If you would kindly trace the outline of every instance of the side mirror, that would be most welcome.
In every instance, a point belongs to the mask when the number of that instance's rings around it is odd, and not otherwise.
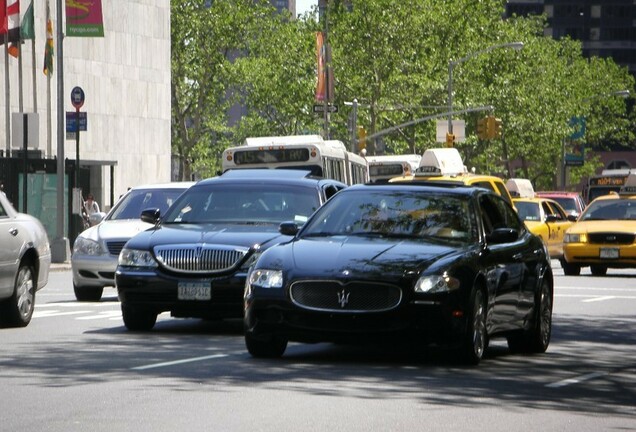
[[[576,222],[578,218],[578,215],[572,214],[568,214],[567,216],[567,220],[572,222]]]
[[[91,226],[94,226],[98,224],[103,220],[106,215],[106,213],[102,212],[96,212],[98,213],[94,213],[89,216],[89,222]]]
[[[487,236],[487,240],[492,243],[495,244],[510,243],[516,241],[518,238],[519,234],[517,230],[510,228],[497,228],[492,231],[490,235]]]
[[[143,222],[149,223],[155,225],[157,224],[160,218],[161,214],[160,209],[156,208],[150,208],[152,209],[147,209],[143,210],[140,217]]]
[[[279,226],[279,233],[284,235],[291,236],[295,236],[299,230],[299,228],[297,224],[293,222],[282,222]]]

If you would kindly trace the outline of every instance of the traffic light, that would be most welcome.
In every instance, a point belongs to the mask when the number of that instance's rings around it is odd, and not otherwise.
[[[477,120],[477,135],[479,139],[484,140],[488,138],[487,131],[487,117],[485,117]]]
[[[494,138],[501,138],[502,134],[502,120],[498,118],[495,118],[494,121]]]
[[[357,129],[358,147],[358,151],[360,151],[364,149],[366,149],[366,136],[367,136],[365,128],[362,126],[358,126]]]
[[[446,147],[454,147],[455,135],[452,133],[448,133],[447,131],[446,138]]]

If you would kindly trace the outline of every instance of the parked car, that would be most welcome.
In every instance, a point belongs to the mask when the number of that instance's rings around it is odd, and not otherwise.
[[[556,191],[538,191],[535,196],[552,199],[558,202],[567,214],[575,216],[577,218],[582,213],[586,206],[585,202],[580,193],[576,192]]]
[[[636,174],[631,174],[618,194],[614,192],[600,196],[591,202],[586,208],[573,226],[567,230],[564,240],[564,260],[562,264],[565,275],[579,275],[582,267],[589,266],[593,276],[604,276],[609,268],[636,268]]]
[[[0,326],[25,327],[30,323],[35,305],[36,293],[47,284],[51,260],[50,244],[45,229],[39,220],[27,214],[20,213],[15,210],[4,194],[0,192]]]
[[[243,314],[243,292],[248,268],[263,251],[280,241],[287,241],[292,237],[278,233],[278,225],[285,220],[302,225],[319,206],[347,185],[336,180],[313,177],[308,171],[244,169],[227,171],[219,177],[201,181],[187,190],[164,215],[157,211],[145,211],[141,218],[156,225],[153,229],[138,234],[127,243],[121,253],[115,278],[125,325],[130,330],[150,330],[155,325],[158,313],[170,311],[173,317],[219,318],[241,318]]]
[[[567,215],[560,205],[556,201],[546,198],[537,197],[533,198],[514,198],[513,200],[518,213],[530,231],[538,236],[543,240],[547,247],[551,258],[563,261],[563,242],[566,230],[576,221],[576,217],[572,215]]]
[[[455,350],[466,363],[475,364],[480,361],[490,338],[505,336],[511,349],[526,352],[545,352],[550,341],[553,291],[553,277],[548,254],[540,238],[529,232],[513,208],[499,194],[480,188],[453,185],[432,181],[413,181],[401,183],[354,185],[339,193],[314,214],[302,228],[290,223],[280,224],[281,233],[295,236],[292,240],[270,248],[261,255],[249,273],[245,289],[245,344],[253,357],[278,357],[284,354],[288,341],[353,343],[403,340],[415,346],[433,344]]]
[[[114,278],[118,257],[125,243],[136,234],[154,226],[140,219],[142,210],[152,208],[165,212],[170,205],[188,188],[195,182],[172,182],[174,183],[147,185],[133,187],[123,195],[98,225],[88,228],[79,235],[74,242],[71,263],[73,278],[73,286],[76,299],[80,301],[100,301],[105,287],[115,287]]]

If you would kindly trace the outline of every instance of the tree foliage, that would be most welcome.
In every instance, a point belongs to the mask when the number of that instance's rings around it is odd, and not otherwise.
[[[450,62],[454,62],[452,81],[453,109],[493,105],[493,114],[503,120],[504,132],[502,139],[478,142],[475,131],[477,119],[488,113],[476,112],[460,116],[466,123],[466,140],[456,144],[468,165],[480,171],[531,179],[537,188],[556,187],[565,139],[573,132],[568,120],[576,116],[586,118],[586,142],[599,146],[608,143],[634,147],[635,114],[627,112],[625,100],[614,95],[615,90],[634,90],[634,78],[610,59],[583,58],[581,43],[567,38],[557,40],[544,36],[545,17],[513,17],[503,20],[504,0],[331,0],[319,17],[318,10],[297,19],[276,13],[267,1],[237,0],[178,0],[172,2],[173,91],[173,151],[185,163],[184,176],[189,175],[188,163],[193,163],[200,175],[209,175],[219,168],[219,156],[225,146],[240,144],[246,136],[287,135],[324,132],[324,118],[312,112],[316,80],[315,32],[326,31],[332,50],[332,63],[335,79],[335,102],[340,111],[329,116],[330,138],[350,141],[351,101],[359,101],[357,120],[372,135],[395,126],[434,115],[447,119]],[[384,135],[368,145],[368,152],[409,153],[436,146],[436,120],[426,120]],[[587,175],[597,167],[598,161],[592,158],[583,167],[571,170],[572,177]],[[517,41],[524,42],[523,50],[490,47]],[[243,112],[238,122],[230,125],[228,113],[233,109]]]

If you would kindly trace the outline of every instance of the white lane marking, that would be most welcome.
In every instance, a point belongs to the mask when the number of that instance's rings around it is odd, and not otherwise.
[[[598,297],[589,299],[582,300],[582,302],[593,302],[609,300],[617,298],[614,296],[600,296],[602,297]]]
[[[81,314],[90,313],[90,311],[74,311],[62,312],[55,310],[48,310],[46,311],[34,311],[33,316],[34,317],[38,318],[47,317],[53,317],[69,315],[74,315]]]
[[[576,294],[554,294],[554,297],[571,298],[580,298],[595,299],[599,298],[606,299],[623,299],[632,300],[636,299],[636,296],[600,296],[596,295]]]
[[[56,303],[36,303],[36,308],[56,307],[61,308],[86,307],[88,306],[93,307],[120,307],[119,303],[109,302],[92,302],[88,304],[79,302],[63,303],[58,302]]]
[[[604,376],[609,375],[609,372],[594,372],[591,373],[572,378],[566,379],[552,383],[546,385],[546,387],[553,388],[558,388],[567,386],[572,384],[576,384],[593,379]]]
[[[213,355],[205,356],[178,360],[167,362],[158,363],[147,365],[135,367],[131,368],[131,370],[145,370],[155,368],[165,367],[180,364],[199,361],[211,359],[221,358],[230,356],[228,354],[217,354]]]
[[[116,310],[118,311],[104,311],[99,313],[99,314],[81,317],[76,318],[76,320],[84,320],[105,319],[111,319],[114,317],[120,318],[122,316],[121,311]]]

